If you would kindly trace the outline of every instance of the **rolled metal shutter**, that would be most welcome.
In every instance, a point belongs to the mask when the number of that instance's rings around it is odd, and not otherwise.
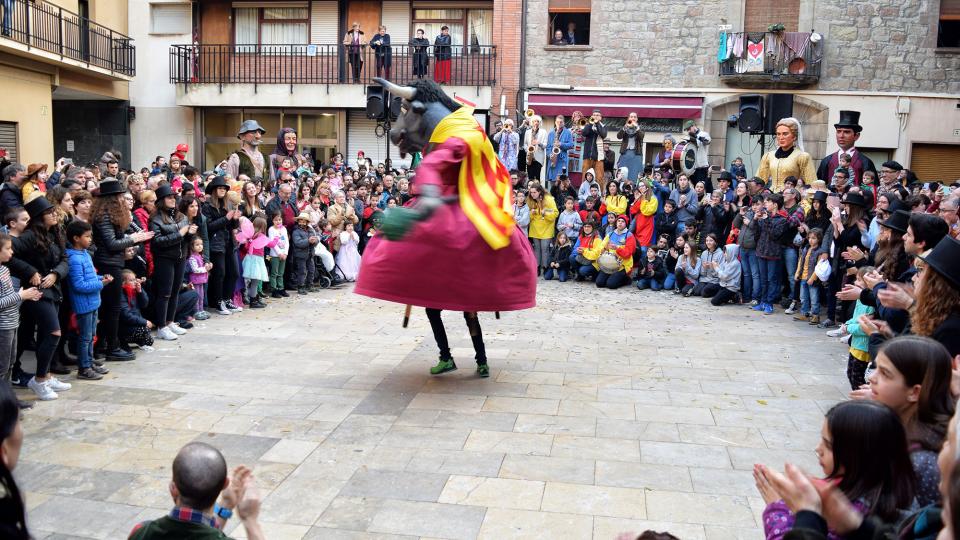
[[[910,169],[923,181],[941,181],[949,185],[954,182],[960,180],[960,145],[940,144],[922,144],[918,143],[913,145]]]
[[[0,122],[0,148],[5,148],[7,152],[7,159],[11,162],[17,162],[19,159],[17,132],[17,123],[13,122]]]
[[[377,138],[376,133],[377,121],[366,118],[364,110],[350,110],[348,114],[347,139],[348,154],[345,156],[349,165],[354,165],[358,151],[363,150],[366,157],[370,158],[375,165],[383,161],[387,156],[386,151],[387,137]],[[396,146],[390,145],[390,158],[394,167],[408,167],[412,156],[408,156],[402,161]]]
[[[339,43],[341,38],[338,31],[339,16],[338,15],[338,2],[334,0],[315,0],[311,3],[310,24],[310,44],[321,44],[334,45]]]

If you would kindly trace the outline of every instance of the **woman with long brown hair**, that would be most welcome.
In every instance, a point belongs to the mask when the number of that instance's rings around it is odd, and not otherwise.
[[[257,184],[252,181],[248,181],[243,184],[241,195],[241,199],[240,210],[243,216],[252,221],[257,217],[265,217],[266,213],[260,203],[259,196],[259,190]]]
[[[866,250],[863,238],[864,234],[867,230],[867,202],[861,193],[848,193],[842,201],[842,211],[835,208],[832,212],[829,232],[825,235],[824,244],[829,249],[831,240],[833,244],[833,258],[831,262],[832,270],[829,285],[827,308],[827,319],[819,325],[823,328],[831,328],[836,326],[837,308],[837,294],[843,287],[844,282],[847,277],[847,269],[856,266],[853,262],[845,259],[843,255],[848,249],[853,248],[860,252]],[[846,311],[842,309],[841,314]]]
[[[925,255],[919,257],[926,265],[918,265],[919,278],[915,282],[916,300],[910,312],[913,333],[932,338],[945,346],[953,358],[960,353],[960,241],[947,236]]]
[[[94,243],[97,247],[94,257],[94,265],[100,273],[112,275],[113,280],[105,285],[101,291],[99,342],[104,349],[108,360],[131,360],[135,358],[135,354],[120,347],[118,332],[120,310],[122,279],[121,273],[124,267],[126,249],[142,242],[153,239],[154,233],[146,231],[139,231],[129,235],[125,233],[132,220],[132,216],[123,197],[125,191],[118,181],[106,181],[101,184],[91,211],[91,221]]]

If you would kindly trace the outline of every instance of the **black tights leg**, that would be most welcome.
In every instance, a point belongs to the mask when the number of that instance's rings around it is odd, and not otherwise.
[[[426,308],[426,313],[432,329],[434,337],[440,351],[440,358],[444,360],[448,360],[452,358],[447,337],[441,316],[441,310],[430,308]]]
[[[482,330],[479,323],[479,319],[477,313],[473,312],[464,312],[464,315],[474,348],[476,353],[475,358],[478,364],[485,364],[487,361],[485,351],[485,346],[482,335]]]

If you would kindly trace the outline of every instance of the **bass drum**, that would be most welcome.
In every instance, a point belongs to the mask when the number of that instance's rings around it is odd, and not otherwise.
[[[613,274],[623,269],[623,265],[621,260],[615,253],[608,251],[604,251],[597,260],[598,265],[601,271],[607,274]]]
[[[696,154],[696,147],[688,141],[683,141],[674,146],[672,157],[672,164],[675,171],[691,176],[695,172]]]

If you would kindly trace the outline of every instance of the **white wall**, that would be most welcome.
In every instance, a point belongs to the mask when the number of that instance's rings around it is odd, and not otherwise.
[[[165,0],[129,0],[129,24],[130,36],[135,40],[137,55],[137,75],[130,84],[130,105],[136,108],[136,117],[131,123],[131,159],[135,168],[148,165],[156,155],[170,155],[179,143],[188,143],[192,147],[187,156],[188,161],[194,161],[193,137],[194,123],[192,110],[188,107],[178,106],[176,102],[176,87],[169,82],[169,47],[173,44],[186,44],[191,42],[191,34],[173,35],[150,35],[150,3],[159,3]]]

